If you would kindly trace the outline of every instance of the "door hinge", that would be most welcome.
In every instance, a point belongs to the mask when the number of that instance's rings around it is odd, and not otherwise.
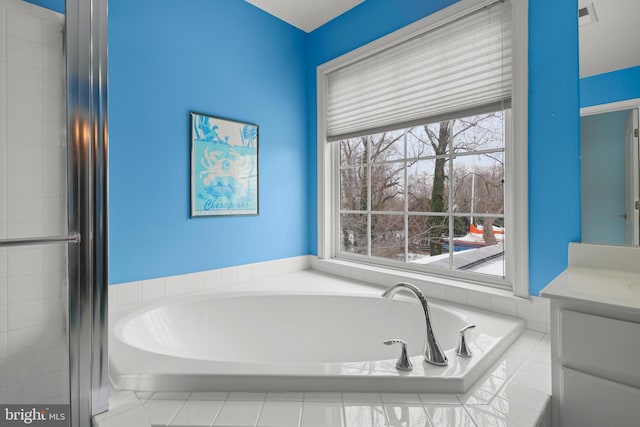
[[[634,137],[638,138],[639,136],[639,130],[637,127],[634,131]]]
[[[640,210],[640,201],[635,201],[634,206],[636,210]]]

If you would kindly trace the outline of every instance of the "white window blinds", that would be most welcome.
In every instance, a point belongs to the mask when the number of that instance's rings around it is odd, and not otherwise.
[[[511,56],[512,44],[511,6],[509,1],[498,2],[455,20],[427,31],[403,42],[331,72],[327,75],[327,140],[333,141],[359,135],[435,121],[458,115],[506,107],[510,102],[512,87]]]

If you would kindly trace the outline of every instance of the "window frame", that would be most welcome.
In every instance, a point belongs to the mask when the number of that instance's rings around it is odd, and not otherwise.
[[[512,70],[513,84],[510,111],[505,114],[505,190],[504,220],[508,236],[505,243],[505,278],[499,280],[476,273],[459,274],[455,271],[437,272],[419,272],[427,278],[453,279],[481,285],[508,288],[515,296],[529,297],[528,246],[528,174],[527,137],[528,67],[527,63],[528,31],[528,0],[511,0],[513,25],[512,56],[513,66]],[[495,0],[463,0],[377,40],[317,67],[317,109],[318,189],[318,258],[322,260],[338,259],[361,263],[363,260],[338,254],[340,246],[336,230],[340,208],[339,202],[340,168],[338,143],[327,143],[326,110],[327,75],[334,70],[393,46],[413,37],[466,15],[495,2]],[[378,267],[394,268],[394,274],[398,275],[398,266],[380,262],[376,257],[376,263],[366,263]],[[416,273],[416,269],[405,269],[406,273]]]
[[[370,158],[364,163],[342,165],[340,151],[340,141],[333,142],[330,149],[338,151],[335,155],[336,163],[332,168],[336,185],[334,192],[334,225],[333,229],[334,237],[335,258],[374,265],[380,265],[392,268],[402,268],[408,271],[427,274],[442,275],[468,281],[479,281],[491,286],[502,288],[511,288],[502,276],[494,276],[454,269],[451,263],[453,259],[449,258],[450,265],[448,269],[403,261],[398,261],[374,255],[374,249],[372,240],[371,217],[375,215],[385,215],[402,217],[406,233],[408,225],[409,218],[416,216],[430,216],[429,214],[447,219],[449,234],[453,231],[449,218],[475,216],[476,218],[491,217],[505,219],[505,213],[487,213],[457,212],[448,210],[444,212],[429,212],[411,211],[408,206],[407,189],[409,185],[408,176],[408,163],[415,161],[431,161],[440,156],[447,160],[446,173],[450,177],[454,167],[452,159],[487,154],[501,153],[505,157],[507,152],[506,142],[507,128],[510,124],[510,107],[499,111],[504,112],[503,123],[503,137],[505,141],[505,147],[479,150],[472,150],[454,153],[454,144],[447,148],[447,153],[442,156],[431,154],[415,157],[409,156],[407,152],[407,132],[410,128],[397,129],[391,132],[403,132],[403,158],[378,162],[374,161]],[[371,169],[385,164],[402,165],[404,209],[392,210],[372,210],[371,203],[373,193],[371,177]],[[367,209],[358,211],[344,209],[341,205],[341,187],[342,171],[367,168]],[[368,221],[368,238],[366,250],[367,254],[353,254],[341,250],[341,222],[340,217],[345,214],[356,214],[366,216]],[[451,192],[456,188],[449,183],[447,198],[448,209],[452,207]],[[371,137],[380,133],[376,133],[355,137],[366,139],[371,153]],[[408,251],[409,235],[404,238],[404,251]],[[507,237],[504,247],[509,248],[510,233],[507,228]],[[471,116],[465,115],[459,118],[467,118]]]

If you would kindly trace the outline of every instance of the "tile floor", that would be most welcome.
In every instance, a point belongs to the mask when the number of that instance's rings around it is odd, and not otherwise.
[[[550,348],[548,336],[527,330],[513,345],[466,394],[356,393],[252,393],[230,392],[195,393],[141,392],[113,392],[110,401],[110,411],[99,415],[94,419],[94,427],[157,427],[161,426],[204,427],[399,427],[428,426],[439,427],[532,426],[549,426],[551,385]]]

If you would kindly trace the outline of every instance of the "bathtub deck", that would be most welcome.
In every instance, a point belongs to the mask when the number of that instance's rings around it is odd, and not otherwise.
[[[111,384],[118,390],[144,391],[217,392],[284,392],[293,391],[318,392],[454,393],[465,393],[525,329],[524,320],[437,300],[431,300],[432,319],[450,363],[444,368],[423,363],[418,346],[424,339],[420,324],[424,325],[424,315],[414,299],[400,294],[391,301],[381,298],[379,288],[313,271],[301,271],[269,279],[249,281],[246,290],[214,290],[170,300],[123,307],[110,315],[109,374]],[[391,337],[401,337],[407,340],[415,368],[410,372],[399,372],[395,367],[398,350],[382,345],[382,341]],[[474,354],[472,358],[460,358],[454,354],[459,329],[470,324],[478,325],[466,338]],[[260,328],[255,328],[254,317],[247,313],[273,313],[263,318]],[[418,327],[407,330],[408,319]]]
[[[315,426],[340,427],[375,427],[405,425],[436,426],[524,426],[539,427],[550,426],[551,367],[549,337],[536,332],[527,331],[514,343],[473,387],[465,394],[373,393],[230,393],[150,393],[114,392],[110,400],[111,410],[94,418],[94,427],[121,427],[172,426],[303,427]]]

